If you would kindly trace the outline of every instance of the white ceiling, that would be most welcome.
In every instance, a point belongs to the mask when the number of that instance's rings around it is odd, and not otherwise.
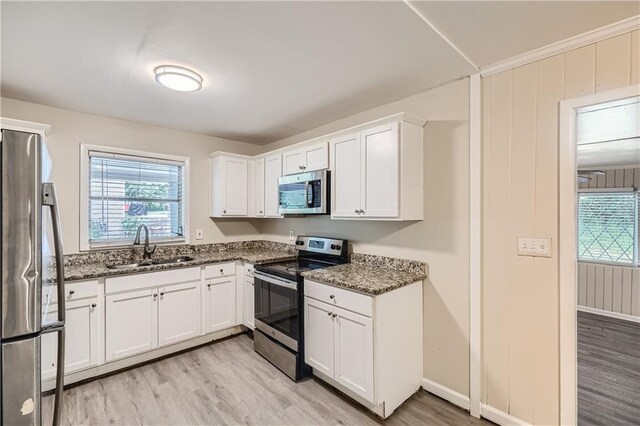
[[[474,68],[403,2],[1,2],[1,96],[74,110],[262,144],[304,131],[370,108],[402,98],[474,72]],[[574,2],[542,6],[538,3],[526,7],[500,2],[456,3],[415,3],[443,33],[480,66],[637,14],[636,4]],[[185,65],[205,77],[204,89],[194,93],[173,92],[155,83],[152,69],[161,64]],[[545,22],[544,26],[527,22]]]
[[[457,46],[476,66],[483,67],[550,44],[631,17],[640,13],[640,2],[632,1],[447,1],[412,1],[413,5],[428,18],[431,23]]]

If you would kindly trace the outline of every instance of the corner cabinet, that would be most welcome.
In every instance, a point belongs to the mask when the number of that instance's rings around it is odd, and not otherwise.
[[[332,178],[332,219],[383,220],[423,220],[423,130],[420,121],[403,119],[369,127],[364,127],[356,131],[334,137],[330,142]]]
[[[265,200],[265,217],[278,218],[282,217],[282,215],[278,213],[279,207],[278,181],[282,174],[282,154],[277,154],[265,157],[265,179],[264,177],[265,190],[264,194]]]
[[[305,362],[313,368],[313,374],[360,403],[383,418],[387,418],[392,412],[421,387],[423,362],[422,305],[422,282],[417,282],[377,296],[373,296],[305,279],[304,313],[305,317]]]
[[[249,176],[248,170],[250,157],[238,156],[230,154],[215,153],[210,155],[210,196],[211,200],[210,217],[245,217],[249,216]]]
[[[265,217],[265,158],[257,158],[259,159],[252,160],[250,164],[250,194],[251,208],[250,217]]]

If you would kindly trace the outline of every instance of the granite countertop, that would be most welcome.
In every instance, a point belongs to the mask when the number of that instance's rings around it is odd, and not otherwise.
[[[376,256],[353,254],[351,263],[303,272],[303,276],[308,279],[372,295],[379,295],[418,281],[424,280],[427,276],[425,263],[414,261]]]
[[[189,254],[195,260],[174,264],[165,264],[144,266],[131,269],[108,269],[105,262],[96,262],[65,265],[65,281],[71,281],[84,280],[96,278],[134,274],[144,272],[191,267],[215,263],[241,260],[255,264],[267,263],[281,261],[292,260],[296,258],[296,254],[289,251],[277,250],[265,248],[250,248],[246,249],[239,249],[209,252],[193,253]],[[52,281],[55,282],[55,273],[51,273]],[[158,259],[171,256],[154,256]],[[112,263],[127,263],[127,261],[111,262]]]

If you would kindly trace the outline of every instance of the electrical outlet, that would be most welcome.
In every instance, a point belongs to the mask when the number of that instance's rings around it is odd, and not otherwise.
[[[203,238],[203,229],[196,229],[196,240],[202,240]]]
[[[547,257],[551,257],[551,238],[540,238],[518,237],[517,240],[517,254],[520,256]]]
[[[295,231],[296,230],[290,230],[289,235],[289,239],[290,241],[294,241],[296,240]]]

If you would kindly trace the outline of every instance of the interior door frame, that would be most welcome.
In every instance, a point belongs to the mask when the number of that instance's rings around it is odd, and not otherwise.
[[[640,84],[625,87],[560,101],[559,146],[559,290],[560,348],[560,425],[575,425],[577,421],[577,253],[576,245],[577,233],[577,205],[576,122],[577,110],[583,107],[633,97],[640,95]]]

